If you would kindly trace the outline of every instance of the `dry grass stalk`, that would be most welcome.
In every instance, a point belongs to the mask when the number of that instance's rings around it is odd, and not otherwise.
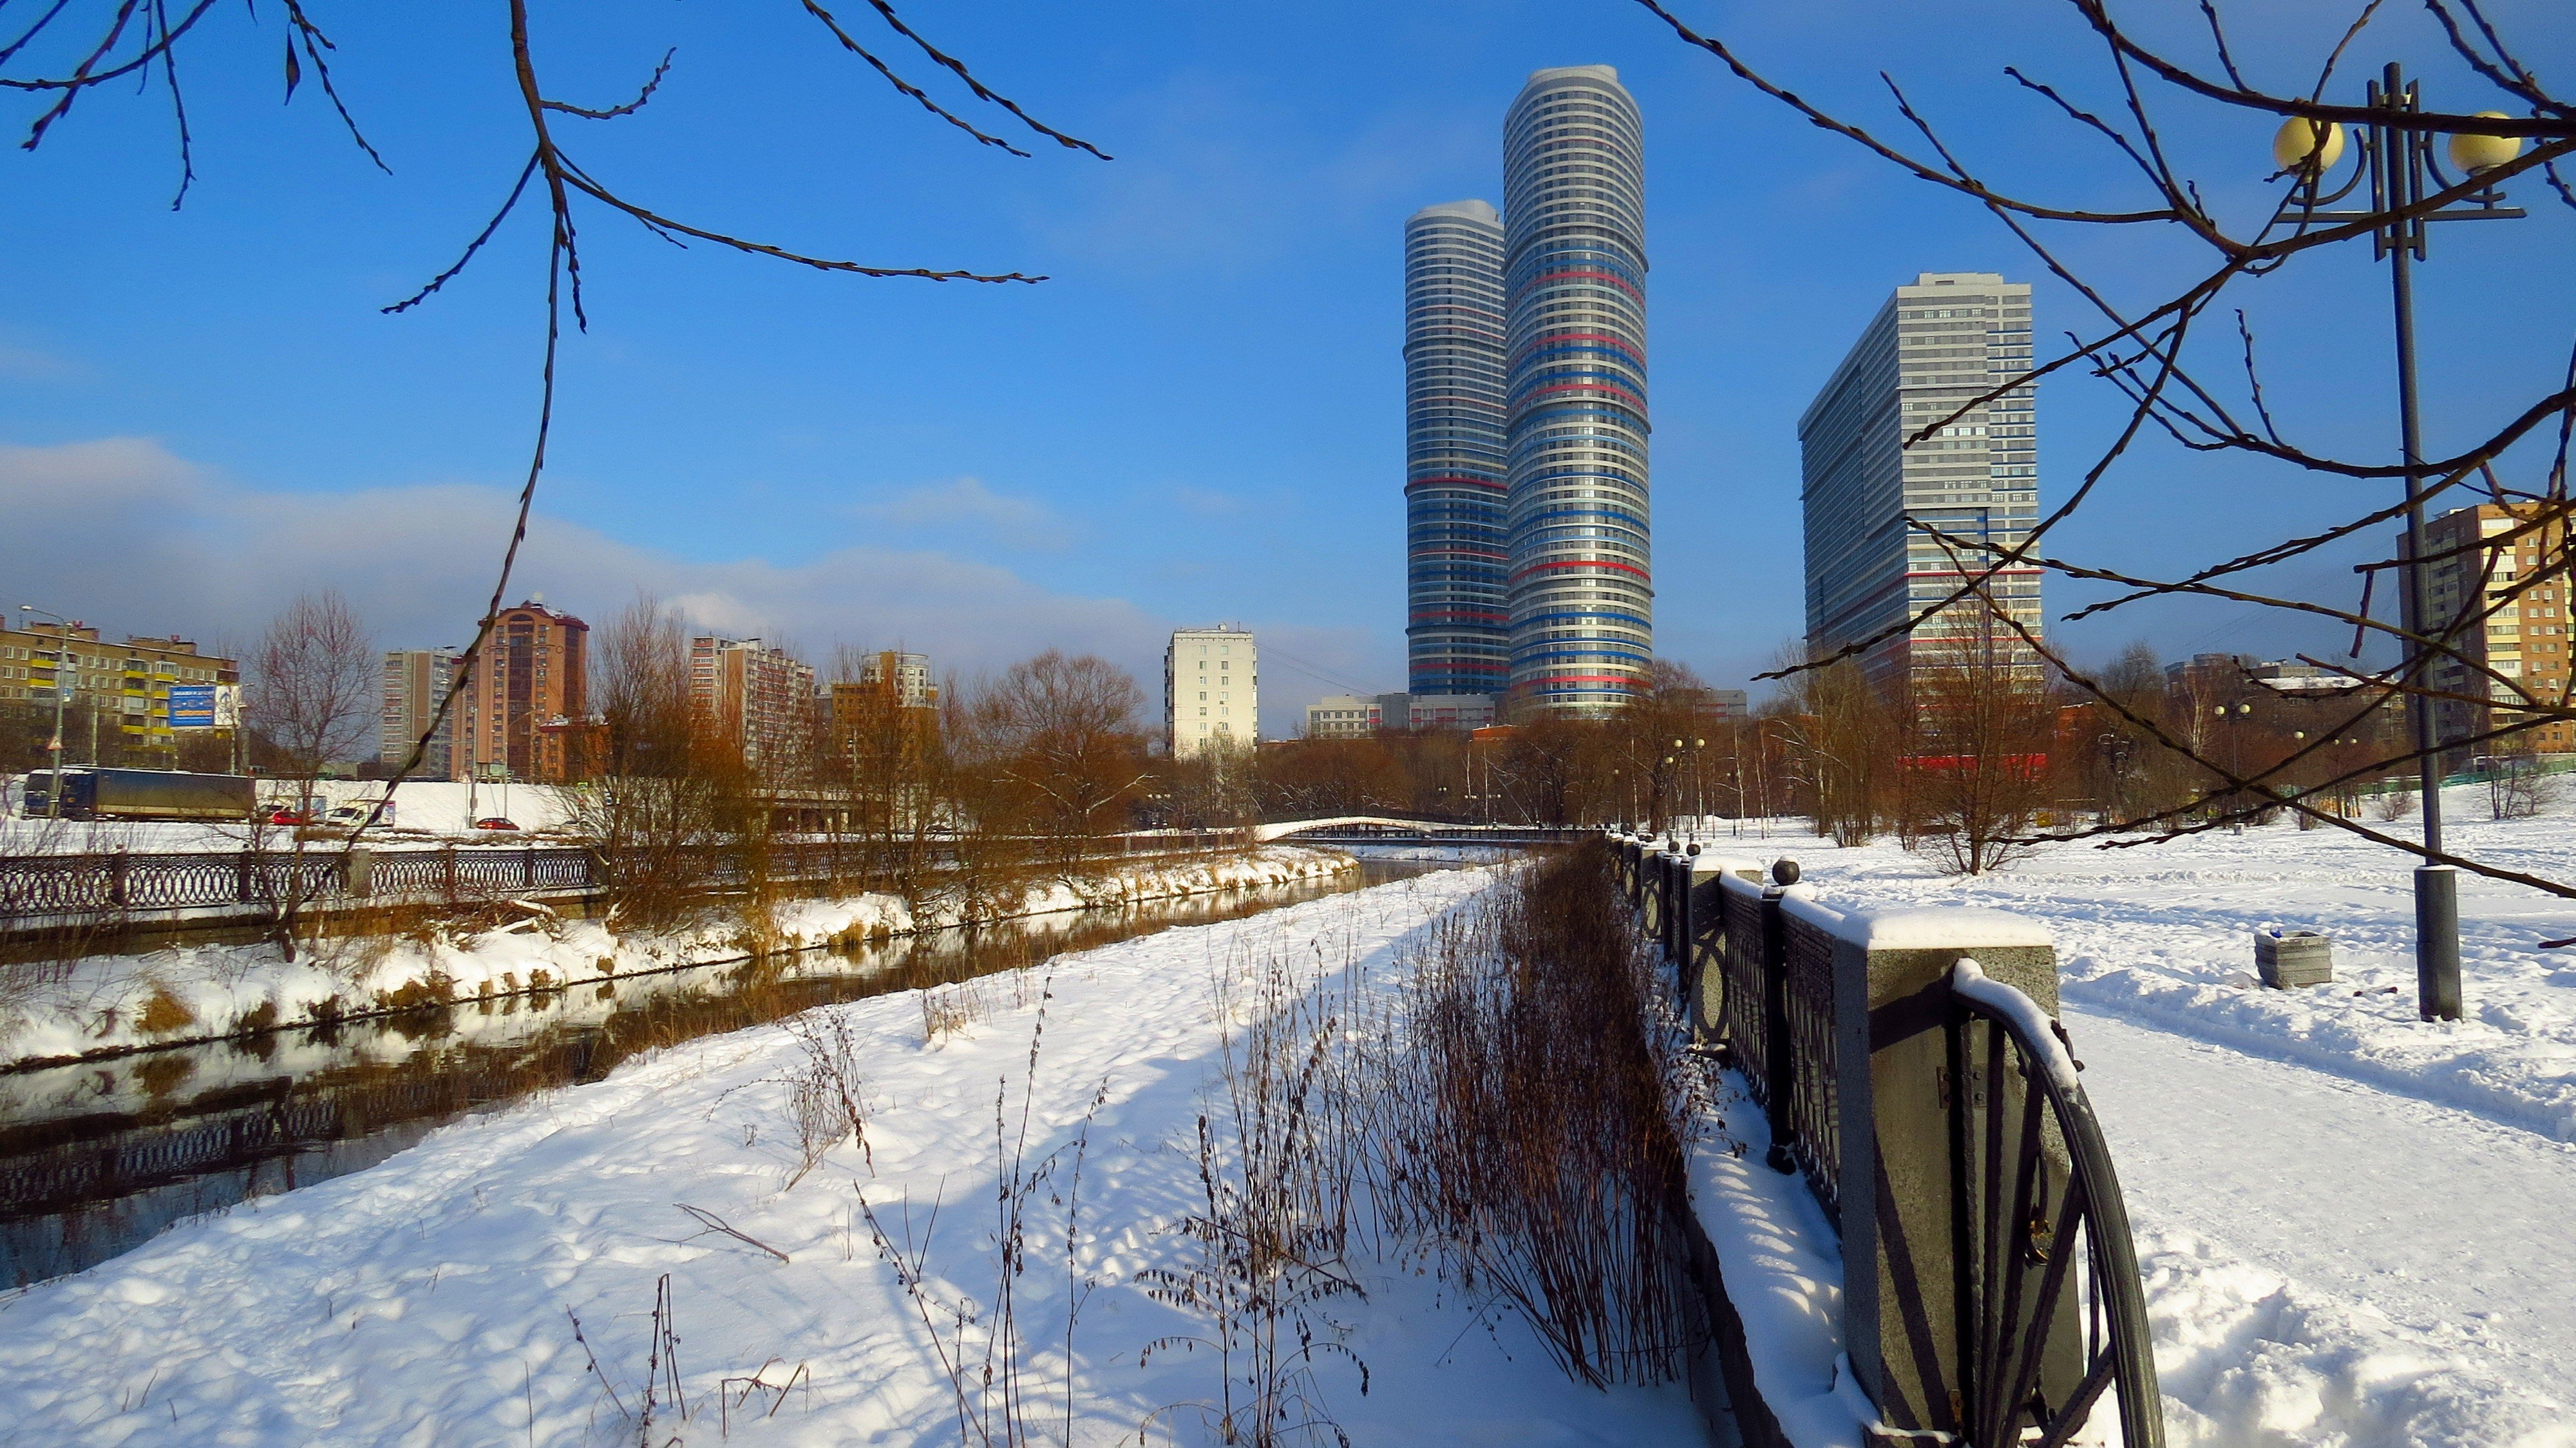
[[[1370,1371],[1320,1312],[1324,1304],[1343,1297],[1366,1297],[1347,1256],[1364,1215],[1356,1207],[1367,1134],[1367,1099],[1343,1024],[1364,998],[1345,943],[1340,981],[1311,990],[1306,960],[1276,951],[1232,957],[1219,964],[1214,1003],[1221,1036],[1220,1074],[1197,1121],[1196,1156],[1202,1204],[1179,1228],[1197,1259],[1183,1269],[1145,1271],[1149,1295],[1202,1316],[1205,1332],[1166,1336],[1146,1345],[1139,1364],[1158,1352],[1208,1350],[1216,1356],[1220,1381],[1216,1401],[1158,1409],[1155,1418],[1193,1407],[1222,1442],[1264,1445],[1347,1439],[1325,1405],[1315,1370],[1325,1358],[1341,1358],[1357,1369],[1365,1395]],[[1317,966],[1325,964],[1326,943],[1313,942]]]
[[[842,1012],[824,1009],[794,1018],[787,1025],[802,1047],[807,1062],[790,1083],[789,1103],[799,1145],[800,1167],[786,1185],[791,1190],[830,1151],[854,1137],[871,1168],[874,1160],[866,1138],[866,1095],[856,1047]]]
[[[935,1046],[987,1018],[992,1009],[979,981],[969,980],[926,989],[919,993],[924,1045]]]
[[[1377,1155],[1371,1174],[1377,1206],[1393,1234],[1434,1244],[1461,1286],[1512,1305],[1532,1325],[1561,1369],[1586,1384],[1668,1381],[1680,1373],[1699,1329],[1700,1308],[1685,1267],[1682,1167],[1691,1080],[1652,960],[1611,884],[1608,850],[1597,842],[1516,875],[1501,888],[1439,923],[1416,955],[1410,999],[1394,1028],[1373,1033]]]
[[[992,1231],[995,1283],[989,1304],[947,1288],[930,1267],[941,1204],[936,1196],[916,1236],[907,1194],[891,1227],[862,1194],[859,1207],[880,1257],[895,1269],[899,1286],[925,1329],[950,1388],[962,1442],[1016,1448],[1040,1441],[1038,1430],[1060,1403],[1059,1443],[1073,1442],[1075,1347],[1081,1310],[1096,1284],[1082,1269],[1081,1181],[1092,1123],[1107,1097],[1106,1080],[1096,1087],[1083,1116],[1067,1140],[1048,1152],[1036,1152],[1034,1102],[1050,992],[1043,990],[1015,1108],[1007,1076],[996,1085],[994,1146],[997,1181]],[[1068,1282],[1060,1379],[1053,1392],[1031,1360],[1038,1337],[1020,1321],[1018,1283],[1041,1254],[1061,1257]],[[1063,1208],[1060,1228],[1041,1219],[1046,1205]]]

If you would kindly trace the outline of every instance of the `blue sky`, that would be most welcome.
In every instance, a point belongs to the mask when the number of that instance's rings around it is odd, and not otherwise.
[[[567,342],[554,453],[518,586],[599,621],[644,586],[721,628],[787,638],[804,652],[904,642],[970,673],[1052,644],[1107,652],[1153,686],[1163,630],[1239,619],[1274,645],[1263,694],[1274,733],[1331,680],[1402,686],[1400,221],[1424,203],[1497,194],[1500,113],[1533,67],[1616,64],[1647,117],[1659,647],[1722,683],[1742,683],[1801,628],[1795,417],[1890,287],[1922,270],[1993,269],[2040,283],[2040,335],[2086,324],[2077,302],[1976,207],[1909,180],[1747,90],[1624,0],[1251,4],[921,0],[905,13],[1038,115],[1117,156],[1108,163],[1042,143],[1026,161],[981,147],[889,91],[791,5],[540,3],[536,42],[552,94],[591,106],[624,100],[668,46],[677,62],[648,110],[618,123],[562,123],[577,157],[639,200],[702,224],[864,262],[1046,272],[1036,288],[858,280],[662,242],[591,207],[581,217],[592,331]],[[434,7],[314,6],[339,45],[334,78],[394,174],[357,154],[312,86],[281,108],[279,15],[221,6],[183,62],[200,179],[181,212],[164,99],[121,89],[88,97],[37,153],[0,154],[0,494],[14,522],[13,597],[132,631],[243,639],[298,586],[342,587],[388,647],[459,642],[482,604],[533,421],[544,240],[540,211],[523,211],[459,284],[411,315],[378,314],[454,258],[524,161],[497,2]],[[2055,0],[1745,5],[1684,5],[1807,96],[1897,131],[1881,68],[2002,179],[2077,204],[2135,204],[2119,162],[2011,86],[2008,62],[2109,106],[2099,51]],[[2437,448],[2521,407],[2563,368],[2576,302],[2567,211],[2524,186],[2532,221],[2447,229],[2423,278],[2428,431]],[[2367,506],[2387,485],[2330,482],[2147,446],[2062,535],[2067,554],[2126,568],[2182,568]],[[2377,456],[2391,434],[2386,277],[2362,247],[2304,264],[2249,291],[2278,415],[2302,441]],[[2178,604],[2067,632],[2082,656],[2145,637],[2169,655],[2216,647],[2276,656],[2334,636]],[[2256,117],[2165,99],[2168,139],[2223,207],[2260,207],[2269,131]],[[2232,17],[2257,78],[2303,90],[2343,7],[2277,2]],[[2043,506],[2061,497],[2119,416],[2103,386],[2073,378],[2042,391]],[[2143,299],[2202,261],[2168,231],[2065,234],[2068,255],[2124,299]],[[2352,53],[2422,69],[2438,99],[2492,106],[2414,11],[2394,7]],[[2562,4],[2497,5],[2544,75],[2566,73],[2576,32]],[[2290,570],[2283,587],[2349,601],[2353,552]],[[961,109],[971,102],[886,36],[888,59]],[[2092,595],[2053,583],[2051,612]]]

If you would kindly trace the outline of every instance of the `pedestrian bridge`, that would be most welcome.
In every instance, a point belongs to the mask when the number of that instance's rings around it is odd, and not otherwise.
[[[1324,818],[1264,823],[1255,827],[1255,839],[1261,842],[1282,841],[1345,844],[1383,843],[1510,846],[1569,843],[1597,831],[1578,826],[1567,827],[1457,823],[1383,816],[1347,815]]]

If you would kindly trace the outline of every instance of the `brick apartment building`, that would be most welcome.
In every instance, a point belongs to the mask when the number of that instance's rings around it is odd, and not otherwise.
[[[576,617],[547,608],[538,597],[497,615],[461,700],[454,760],[457,777],[492,777],[505,768],[510,779],[546,783],[569,783],[584,771],[579,751],[565,747],[564,723],[587,718],[587,624]]]

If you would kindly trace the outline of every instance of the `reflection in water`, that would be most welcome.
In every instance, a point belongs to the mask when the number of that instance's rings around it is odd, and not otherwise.
[[[572,986],[539,995],[466,1002],[389,1017],[0,1076],[0,1286],[17,1286],[81,1270],[135,1247],[182,1218],[366,1168],[410,1146],[442,1124],[546,1088],[599,1080],[632,1054],[779,1019],[816,1006],[1000,972],[1168,928],[1232,919],[1442,866],[1372,862],[1337,878],[1044,916],[974,931],[960,930]]]

